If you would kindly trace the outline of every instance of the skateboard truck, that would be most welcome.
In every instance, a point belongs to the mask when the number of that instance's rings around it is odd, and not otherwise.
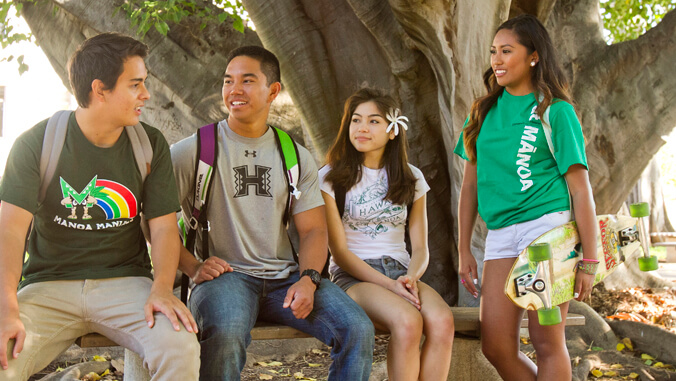
[[[529,273],[515,279],[515,288],[517,296],[525,296],[529,291],[539,297],[545,307],[549,309],[551,308],[551,301],[549,293],[547,289],[547,284],[549,279],[549,275],[544,266],[548,263],[546,261],[538,262],[537,263],[536,273]]]
[[[639,239],[639,235],[638,232],[635,227],[631,227],[633,228],[627,228],[620,231],[619,232],[619,245],[622,247],[627,246],[631,243],[634,242]]]
[[[641,203],[631,204],[629,208],[631,216],[637,218],[638,232],[640,236],[641,245],[643,250],[643,257],[638,257],[639,269],[642,271],[649,271],[656,270],[658,266],[657,256],[651,256],[649,252],[649,240],[646,228],[646,223],[644,222],[644,218],[650,215],[650,208],[648,203]]]
[[[547,267],[552,257],[551,248],[548,243],[534,244],[528,247],[528,260],[536,265],[535,273],[529,273],[515,279],[515,285],[517,296],[523,296],[530,292],[535,294],[541,301],[544,307],[537,310],[539,325],[553,325],[561,323],[562,320],[559,306],[552,306],[550,285],[552,284],[549,272]]]

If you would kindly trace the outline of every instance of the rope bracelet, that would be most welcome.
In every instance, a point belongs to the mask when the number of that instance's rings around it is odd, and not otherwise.
[[[574,269],[575,273],[579,270],[586,274],[591,275],[595,275],[597,271],[599,263],[597,259],[595,262],[592,260],[583,260],[585,259],[578,261]]]

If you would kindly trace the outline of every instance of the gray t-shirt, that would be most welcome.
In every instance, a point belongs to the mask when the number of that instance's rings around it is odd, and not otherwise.
[[[207,204],[207,211],[211,229],[209,235],[209,254],[224,259],[238,272],[265,279],[284,279],[298,269],[282,220],[289,194],[283,169],[283,162],[275,141],[274,132],[271,128],[260,138],[246,138],[234,133],[223,119],[218,125],[218,147],[217,170],[210,189],[211,194]],[[194,175],[196,163],[197,135],[193,135],[171,146],[171,153],[183,215],[191,216],[194,193]],[[312,156],[304,147],[298,146],[300,165],[300,179],[297,187],[302,193],[298,200],[293,200],[291,216],[323,205],[318,183],[317,168]],[[195,246],[198,252],[202,245],[201,235],[198,229]]]

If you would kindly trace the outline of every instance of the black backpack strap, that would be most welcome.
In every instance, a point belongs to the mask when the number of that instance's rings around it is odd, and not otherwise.
[[[341,219],[342,219],[345,211],[345,207],[346,189],[340,185],[338,185],[334,184],[333,188],[334,192],[334,197]]]
[[[209,241],[208,237],[209,229],[207,202],[211,193],[211,185],[216,172],[218,148],[217,140],[218,126],[217,122],[200,128],[197,133],[197,157],[195,169],[194,185],[193,210],[189,220],[183,221],[186,233],[184,237],[184,246],[194,255],[196,254],[195,247],[196,232],[198,228],[202,228],[202,247],[200,253],[201,260],[206,260],[209,256]],[[181,282],[181,300],[186,304],[189,285],[189,279],[187,275],[183,274]]]

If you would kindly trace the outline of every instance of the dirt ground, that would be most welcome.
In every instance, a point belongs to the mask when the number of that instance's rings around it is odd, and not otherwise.
[[[631,320],[660,327],[676,335],[676,289],[651,289],[633,288],[622,290],[606,290],[602,284],[596,286],[588,304],[603,317],[616,320]],[[577,367],[582,359],[593,357],[593,367],[587,379],[612,380],[656,380],[667,379],[676,380],[676,373],[673,364],[665,364],[656,359],[645,358],[646,353],[627,348],[631,346],[630,342],[619,357],[616,349],[602,351],[592,345],[586,350],[593,353],[571,353],[572,364]],[[272,380],[326,380],[331,362],[329,348],[312,350],[290,362],[271,361],[254,364],[245,368],[242,374],[242,380],[247,381]],[[385,362],[389,337],[377,337],[373,363]],[[30,379],[36,381],[53,372],[59,367],[64,368],[72,364],[54,364]],[[537,362],[527,338],[522,338],[522,351]],[[111,367],[111,374],[104,376],[99,380],[121,380],[121,374]],[[80,380],[96,381],[98,377],[91,375]]]

